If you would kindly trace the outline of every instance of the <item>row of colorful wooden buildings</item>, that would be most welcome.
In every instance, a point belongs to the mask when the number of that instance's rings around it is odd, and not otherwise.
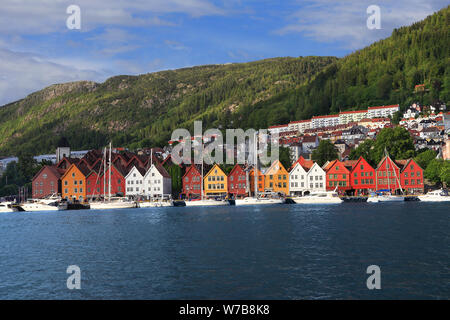
[[[63,198],[82,200],[101,197],[109,192],[109,181],[111,181],[111,195],[158,197],[169,194],[190,198],[200,197],[202,189],[205,197],[217,196],[238,198],[253,194],[255,189],[255,169],[237,164],[228,172],[221,166],[216,164],[206,168],[203,178],[200,165],[180,165],[172,164],[170,156],[163,161],[155,156],[141,156],[128,152],[111,154],[111,165],[107,164],[103,153],[94,149],[80,159],[73,159],[65,157],[55,165],[43,167],[33,179],[33,198],[42,198],[55,193],[61,194]],[[286,195],[302,195],[313,192],[337,190],[342,194],[355,195],[364,195],[370,192],[383,189],[393,191],[402,190],[410,194],[424,193],[423,169],[412,159],[406,160],[394,160],[387,156],[374,168],[363,158],[345,161],[333,160],[321,166],[314,162],[301,157],[287,170],[280,161],[276,161],[268,168],[256,170],[257,192],[274,192]],[[178,175],[169,174],[171,166],[178,166]],[[176,184],[181,186],[177,192],[173,187]]]

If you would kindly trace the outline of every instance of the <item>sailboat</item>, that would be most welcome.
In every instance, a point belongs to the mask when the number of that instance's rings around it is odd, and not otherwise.
[[[136,202],[128,200],[127,198],[121,197],[111,197],[111,167],[112,163],[111,159],[112,147],[112,143],[110,143],[109,150],[109,166],[108,171],[109,169],[108,194],[108,200],[106,200],[106,179],[105,175],[106,171],[106,149],[105,147],[104,166],[104,176],[103,174],[104,182],[104,188],[103,201],[93,202],[90,203],[90,208],[95,210],[110,209],[117,209],[136,208],[137,206]]]
[[[226,206],[230,203],[226,200],[206,199],[204,198],[203,189],[203,180],[204,170],[203,151],[204,153],[203,144],[203,139],[202,137],[201,165],[201,197],[200,199],[190,200],[185,201],[185,203],[187,207],[203,206]]]
[[[402,196],[391,195],[390,182],[390,176],[388,173],[388,166],[387,168],[388,163],[387,163],[386,164],[386,172],[388,183],[388,189],[384,190],[377,190],[377,192],[372,192],[369,196],[368,200],[367,201],[368,203],[391,202],[401,202],[405,201],[404,197]],[[402,193],[403,193],[403,189],[402,189],[400,181],[396,173],[395,168],[393,168],[393,171],[394,175]],[[385,156],[386,162],[389,160],[392,166],[393,162],[390,158],[386,148],[385,149]],[[378,187],[378,177],[376,174],[376,179],[377,189]]]
[[[235,199],[235,206],[250,205],[261,205],[280,204],[285,203],[283,199],[269,197],[258,195],[258,185],[257,181],[258,177],[258,167],[257,162],[258,164],[257,147],[257,135],[255,132],[254,141],[254,197],[247,197],[243,199]],[[250,194],[250,189],[249,192]]]

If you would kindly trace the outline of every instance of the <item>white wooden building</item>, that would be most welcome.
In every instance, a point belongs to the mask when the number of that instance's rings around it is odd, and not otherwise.
[[[158,164],[153,164],[147,172],[144,177],[144,188],[145,192],[144,193],[147,197],[152,198],[157,197],[162,197],[163,195],[167,195],[172,193],[172,183],[171,178],[169,174],[162,165]]]
[[[326,173],[317,163],[313,163],[315,164],[309,169],[308,174],[308,190],[310,193],[319,192],[325,192],[326,190]]]
[[[290,172],[289,175],[289,192],[291,196],[298,196],[303,195],[306,190],[307,192],[307,172],[300,163],[297,162]]]
[[[129,172],[125,178],[126,188],[126,195],[129,196],[133,196],[144,195],[144,182],[143,184],[145,172],[143,169],[139,169],[134,166],[133,167]]]
[[[326,174],[324,170],[315,162],[309,169],[302,166],[298,161],[290,172],[289,177],[289,184],[290,188],[289,191],[291,196],[299,196],[316,192],[326,192]]]

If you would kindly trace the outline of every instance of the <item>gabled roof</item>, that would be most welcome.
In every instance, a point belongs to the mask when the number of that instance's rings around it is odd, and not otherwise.
[[[283,170],[287,172],[286,170],[282,164],[279,160],[275,160],[269,168],[265,173],[265,175],[269,175],[277,172],[281,170]]]
[[[290,166],[289,171],[293,170],[296,165],[297,164],[301,165],[304,169],[307,172],[314,164],[315,163],[311,160],[307,160],[302,156],[300,156],[295,163],[293,163],[291,167]]]
[[[183,174],[183,178],[189,174],[191,170],[195,170],[195,172],[197,175],[201,175],[199,168],[195,164],[191,164],[187,169],[184,175]]]
[[[205,178],[210,175],[215,168],[219,169],[221,173],[225,176],[226,176],[225,172],[222,169],[218,164],[214,164],[214,165],[208,172],[205,176]]]
[[[243,168],[238,164],[236,164],[232,169],[229,174],[228,176],[229,176],[233,175],[235,171],[242,170],[240,171],[245,172]]]
[[[133,171],[138,171],[139,174],[143,177],[144,177],[146,172],[145,171],[142,167],[130,166],[132,167],[127,168],[128,173],[125,177],[125,179],[127,179]]]
[[[90,174],[91,170],[85,165],[83,164],[79,165],[78,163],[73,163],[65,172],[61,179],[64,179],[69,172],[75,167],[76,168],[86,177]]]
[[[396,163],[388,156],[389,157],[384,156],[386,157],[383,157],[381,161],[379,163],[376,169],[377,170],[379,169],[382,164],[383,164],[386,159],[386,158],[390,160],[390,163],[394,164],[397,168],[397,169],[401,170],[400,169]]]
[[[57,179],[60,179],[64,173],[64,170],[60,169],[59,169],[54,165],[50,166],[44,166],[36,173],[32,179],[33,182],[41,173],[44,169],[48,169]]]
[[[146,173],[145,176],[150,172],[153,167],[164,177],[167,178],[171,178],[170,174],[167,171],[159,162],[155,162],[157,163],[153,163],[152,167],[149,168]]]

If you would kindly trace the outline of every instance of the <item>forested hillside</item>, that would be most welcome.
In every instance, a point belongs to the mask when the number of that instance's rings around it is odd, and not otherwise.
[[[61,135],[65,135],[74,149],[96,148],[105,145],[111,137],[115,146],[128,146],[132,148],[166,144],[174,128],[188,127],[194,119],[202,119],[212,127],[221,127],[229,123],[230,115],[245,106],[249,108],[278,94],[297,87],[310,80],[316,73],[337,60],[332,57],[306,57],[304,58],[278,58],[242,64],[212,65],[160,72],[138,76],[119,76],[111,78],[101,84],[90,82],[80,82],[55,85],[33,94],[22,100],[0,108],[0,155],[18,154],[23,150],[39,153],[52,151]]]
[[[190,128],[194,120],[202,119],[205,127],[247,127],[261,128],[294,120],[307,119],[314,115],[336,113],[342,110],[355,110],[377,105],[400,104],[403,108],[415,100],[427,104],[440,100],[450,105],[449,36],[450,6],[411,26],[394,30],[392,36],[340,59],[328,57],[279,58],[241,64],[213,65],[161,72],[137,76],[120,76],[114,77],[101,84],[83,82],[55,85],[30,95],[22,100],[0,108],[0,155],[18,154],[25,149],[37,154],[52,151],[61,134],[66,136],[74,149],[98,148],[112,139],[115,146],[127,146],[132,148],[164,145],[175,128]],[[425,90],[418,92],[414,87],[425,83]]]
[[[450,25],[450,6],[421,21],[410,26],[394,30],[391,37],[375,43],[368,47],[351,54],[331,65],[317,75],[315,79],[302,87],[284,92],[251,108],[243,108],[235,116],[235,124],[245,127],[264,127],[270,124],[281,124],[293,119],[298,120],[307,119],[314,115],[336,113],[342,110],[356,110],[379,105],[400,104],[403,108],[415,101],[427,104],[440,100],[449,105],[450,99],[450,39],[449,35]],[[425,84],[425,91],[415,92],[415,85]]]

